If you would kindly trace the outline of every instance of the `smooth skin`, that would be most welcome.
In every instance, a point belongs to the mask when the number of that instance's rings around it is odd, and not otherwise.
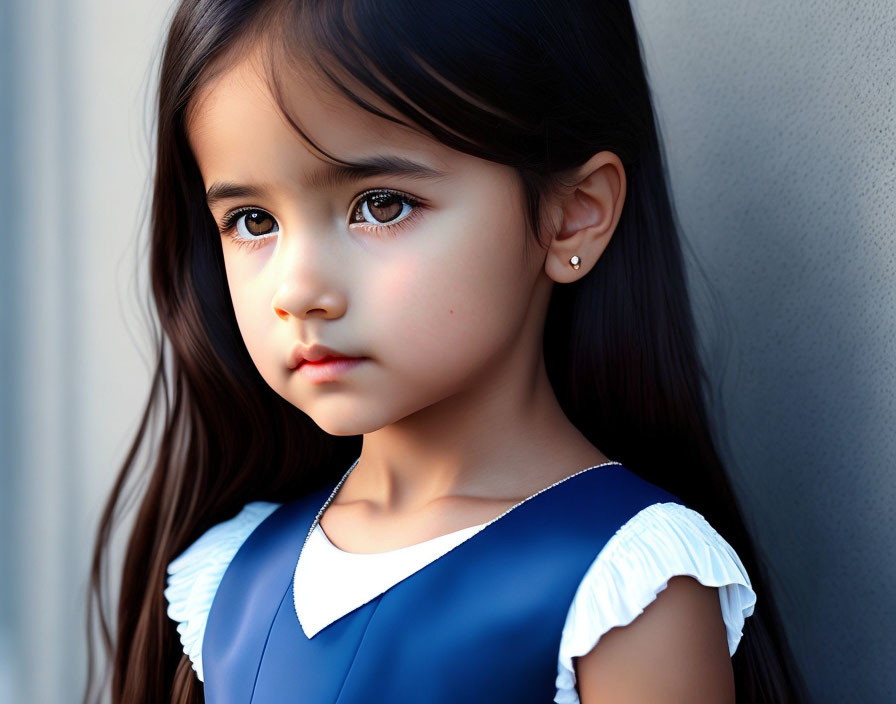
[[[704,586],[691,576],[675,576],[670,579],[667,587],[627,626],[614,628],[605,633],[589,653],[573,660],[581,704],[729,704],[735,702],[734,676],[728,649],[726,631],[721,615],[718,588]]]
[[[265,381],[330,435],[363,435],[361,458],[319,521],[331,542],[348,552],[383,552],[491,520],[530,495],[578,471],[608,461],[565,416],[548,381],[540,344],[551,289],[585,276],[605,251],[622,212],[626,189],[625,170],[616,154],[601,151],[567,175],[572,185],[548,196],[544,206],[544,249],[527,233],[522,187],[513,169],[452,150],[419,131],[374,117],[307,72],[289,74],[288,112],[325,151],[351,162],[382,155],[411,160],[441,175],[422,178],[389,174],[327,184],[318,177],[329,161],[299,137],[276,107],[263,79],[257,54],[249,53],[220,68],[188,107],[188,136],[207,191],[221,182],[254,187],[255,195],[219,198],[208,205],[220,228],[226,215],[244,207],[233,228],[221,232],[221,246],[235,315],[249,354]],[[610,631],[578,665],[582,702],[728,702],[733,683],[717,591],[687,578],[671,584],[631,625]],[[288,368],[288,354],[295,344],[319,343],[367,360],[336,381],[314,384]],[[371,189],[396,191],[417,201],[394,199],[378,206],[362,195]],[[367,100],[379,103],[364,87],[354,86]],[[568,264],[574,254],[582,260],[578,271]]]

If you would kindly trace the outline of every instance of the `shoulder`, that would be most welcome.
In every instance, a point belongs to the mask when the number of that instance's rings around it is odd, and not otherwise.
[[[623,628],[614,628],[600,638],[600,644],[583,656],[576,659],[575,670],[582,704],[598,704],[606,702],[620,704],[650,701],[679,702],[688,704],[734,702],[734,678],[726,643],[725,627],[720,613],[715,589],[703,585],[692,576],[673,576],[667,585],[635,620]]]
[[[745,619],[754,612],[756,597],[748,574],[736,552],[698,512],[676,502],[660,502],[647,506],[629,519],[601,549],[580,583],[564,625],[559,658],[556,702],[579,702],[574,686],[578,679],[587,690],[581,704],[604,700],[590,691],[597,687],[594,672],[612,670],[604,660],[621,659],[642,668],[653,652],[640,642],[646,639],[662,662],[655,668],[649,663],[656,682],[668,676],[681,683],[681,672],[695,672],[686,658],[696,658],[712,670],[695,678],[702,683],[711,673],[721,674],[723,687],[730,677],[730,659],[738,645]],[[705,647],[715,654],[715,659],[705,658]],[[611,701],[625,701],[619,692]],[[634,697],[650,698],[643,690]],[[638,682],[647,686],[643,673]]]
[[[168,603],[167,616],[177,623],[177,628],[184,651],[189,657],[199,679],[203,680],[201,657],[203,636],[210,607],[225,571],[241,546],[258,525],[282,504],[260,501],[248,503],[232,518],[212,526],[167,566],[167,582],[164,595]]]

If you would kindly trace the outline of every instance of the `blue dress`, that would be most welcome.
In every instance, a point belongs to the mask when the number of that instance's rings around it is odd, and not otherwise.
[[[525,501],[447,553],[308,638],[301,629],[292,598],[292,583],[298,555],[332,486],[276,508],[248,537],[227,566],[208,612],[202,647],[206,701],[212,704],[270,704],[277,702],[328,704],[503,702],[547,704],[554,699],[558,645],[571,600],[596,554],[623,524],[644,508],[658,502],[682,503],[676,497],[616,464],[599,471],[582,471]]]

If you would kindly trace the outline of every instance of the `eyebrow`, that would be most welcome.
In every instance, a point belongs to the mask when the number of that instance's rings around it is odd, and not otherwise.
[[[330,188],[343,183],[356,182],[368,177],[387,175],[403,177],[418,180],[436,180],[447,175],[443,172],[425,165],[402,157],[379,155],[358,162],[345,165],[328,163],[323,167],[311,173],[306,180],[306,187],[321,189]],[[215,182],[207,191],[206,198],[209,208],[226,199],[261,197],[265,195],[264,187],[238,184],[229,182]]]

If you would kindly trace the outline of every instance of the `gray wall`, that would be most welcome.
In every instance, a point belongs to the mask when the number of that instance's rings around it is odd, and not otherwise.
[[[896,702],[893,587],[896,582],[896,479],[893,472],[896,455],[896,44],[896,5],[892,1],[836,2],[815,0],[741,3],[728,0],[635,1],[668,149],[672,184],[681,224],[721,301],[721,313],[710,317],[706,295],[700,299],[706,335],[714,348],[714,373],[721,377],[726,346],[730,357],[722,381],[737,482],[755,535],[773,563],[773,583],[796,651],[818,702]]]
[[[681,223],[695,254],[691,260],[705,337],[722,390],[731,438],[732,471],[756,537],[773,562],[773,582],[794,647],[818,702],[882,702],[896,699],[889,636],[896,624],[890,599],[896,579],[893,466],[896,377],[896,248],[894,244],[896,7],[892,2],[735,3],[729,0],[634,1],[667,146],[672,184]],[[0,297],[0,451],[0,702],[77,702],[84,675],[83,607],[91,542],[101,504],[133,433],[148,384],[149,347],[141,305],[146,289],[143,252],[150,158],[146,105],[152,86],[151,62],[170,3],[147,0],[17,0],[0,3],[0,214]],[[701,265],[721,306],[714,306],[696,273]]]

